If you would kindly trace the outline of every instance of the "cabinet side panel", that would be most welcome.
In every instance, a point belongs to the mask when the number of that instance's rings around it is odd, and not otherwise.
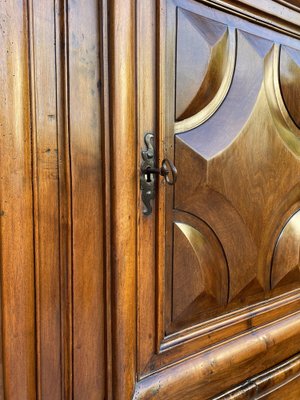
[[[1,86],[0,103],[0,146],[1,150],[0,159],[1,180],[0,178],[1,253],[2,313],[3,354],[4,372],[4,397],[11,400],[18,399],[36,399],[35,380],[35,332],[34,309],[34,264],[32,215],[33,211],[32,198],[32,185],[30,119],[29,71],[28,48],[28,17],[27,2],[1,2],[0,16],[1,20],[1,67],[0,82]]]

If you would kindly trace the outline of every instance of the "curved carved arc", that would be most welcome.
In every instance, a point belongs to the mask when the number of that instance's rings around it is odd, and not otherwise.
[[[206,75],[208,70],[212,70],[211,60],[216,48],[220,48],[221,56],[226,49],[227,37],[227,25],[215,21],[198,14],[187,11],[179,8],[177,14],[176,51],[176,107],[175,120],[182,120],[194,114],[205,106],[215,94],[221,83],[217,80],[211,81],[210,90],[206,90],[201,97],[197,96],[199,89],[203,87],[203,80]],[[221,65],[223,70],[226,66],[225,57],[220,57],[215,65],[217,78],[218,76],[222,81],[222,72],[218,69]],[[194,103],[195,111],[186,112],[192,102]],[[219,46],[221,42],[224,46]]]
[[[258,275],[260,280],[268,283],[268,289],[270,291],[272,262],[277,241],[280,236],[280,234],[283,230],[287,220],[289,220],[290,216],[297,212],[300,208],[300,181],[291,189],[273,209],[269,216],[268,223],[262,233],[261,238],[261,244],[257,262]]]
[[[298,127],[300,127],[300,112],[299,108],[300,98],[300,51],[286,46],[281,46],[280,51],[280,86],[283,99],[287,109],[293,120]]]
[[[184,143],[180,138],[180,136],[176,136],[175,146],[177,167],[180,172],[175,189],[175,206],[176,210],[184,211],[204,220],[206,224],[210,226],[213,231],[218,238],[224,250],[228,264],[230,278],[229,301],[236,299],[241,291],[245,288],[250,288],[251,282],[255,285],[260,284],[256,282],[256,271],[257,249],[251,234],[240,215],[230,202],[221,194],[210,188],[205,183],[205,179],[207,172],[207,162],[189,146]]]
[[[278,44],[274,44],[272,51],[267,56],[265,62],[265,71],[264,86],[270,110],[272,116],[278,133],[286,146],[292,153],[298,157],[300,156],[300,130],[296,125],[289,113],[282,97],[280,86],[279,71],[280,47]]]
[[[175,133],[179,133],[191,130],[202,124],[214,114],[223,102],[229,90],[233,78],[236,60],[236,32],[234,28],[229,27],[225,34],[216,47],[213,48],[207,72],[202,84],[197,94],[190,107],[183,114],[190,113],[191,108],[193,111],[195,102],[199,101],[199,97],[203,96],[203,88],[208,88],[208,83],[212,78],[217,61],[226,48],[225,55],[222,55],[226,61],[226,67],[223,74],[220,86],[212,99],[202,110],[188,118],[175,122],[175,128],[174,126]],[[221,67],[219,71],[223,71]]]
[[[271,270],[271,287],[272,289],[279,286],[283,286],[287,284],[296,284],[300,287],[300,211],[297,211],[286,223],[278,238],[274,251]]]
[[[214,46],[210,50],[210,55],[202,82],[195,95],[183,112],[175,119],[179,121],[185,120],[193,116],[203,109],[214,99],[224,80],[224,76],[228,65],[228,28]],[[180,59],[176,61],[180,64]]]
[[[227,262],[221,245],[215,234],[207,224],[194,217],[180,212],[176,212],[174,226],[173,282],[173,320],[189,320],[194,317],[198,317],[197,320],[201,319],[201,313],[206,314],[210,311],[226,304],[228,299],[228,292],[229,278]]]
[[[211,159],[222,152],[232,144],[239,136],[242,132],[245,125],[249,119],[257,101],[257,99],[263,88],[264,60],[266,56],[272,47],[272,42],[257,37],[238,30],[237,34],[238,40],[237,56],[234,76],[228,94],[222,104],[214,114],[203,124],[190,131],[181,133],[180,138],[195,151],[207,160]]]

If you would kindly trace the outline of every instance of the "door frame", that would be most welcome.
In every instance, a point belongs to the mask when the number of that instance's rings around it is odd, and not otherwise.
[[[152,216],[143,218],[139,191],[140,153],[143,143],[144,133],[161,127],[164,123],[162,96],[164,86],[159,90],[163,82],[165,52],[156,50],[157,40],[164,36],[164,14],[166,0],[135,2],[128,0],[115,0],[110,3],[109,56],[112,167],[111,178],[112,231],[111,296],[112,303],[111,316],[112,357],[109,368],[112,372],[113,398],[121,399],[136,398],[173,398],[179,389],[188,393],[191,398],[199,398],[199,389],[204,397],[215,395],[214,382],[218,382],[217,388],[219,392],[237,384],[248,377],[243,375],[239,369],[240,361],[253,374],[261,373],[262,368],[258,361],[262,353],[271,349],[275,354],[270,367],[297,352],[300,347],[300,313],[296,312],[264,326],[247,331],[238,338],[213,347],[179,363],[175,363],[154,373],[142,370],[150,352],[159,352],[158,339],[152,330],[160,331],[160,318],[156,319],[162,312],[159,306],[163,293],[157,287],[158,280],[156,262],[159,264],[164,257],[163,250],[154,255],[155,238],[163,224],[156,220],[164,206],[164,192],[160,191]],[[221,9],[300,39],[299,15],[296,7],[279,0],[275,2],[242,0],[238,1],[206,0],[200,2]],[[229,362],[233,371],[231,380],[224,381],[224,372]],[[149,308],[149,304],[155,305],[154,311],[146,314],[142,311],[145,306]],[[159,155],[165,154],[162,147],[163,138],[159,137]],[[283,299],[282,306],[288,309],[289,299]],[[149,83],[156,73],[159,82]],[[209,370],[211,385],[207,385],[207,374]],[[219,360],[211,368],[211,360]],[[155,106],[158,98],[158,112]]]

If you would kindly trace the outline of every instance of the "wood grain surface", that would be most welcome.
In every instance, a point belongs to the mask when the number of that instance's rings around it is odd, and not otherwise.
[[[298,398],[300,391],[299,381],[300,369],[300,359],[298,354],[296,356],[289,359],[273,368],[262,373],[254,377],[221,395],[214,397],[213,400],[223,400],[227,399],[229,400],[254,399],[285,399],[289,400]]]
[[[156,232],[156,268],[151,267],[149,256],[151,241],[139,253],[138,282],[147,281],[142,290],[138,290],[138,315],[143,321],[143,330],[138,330],[138,366],[141,376],[135,392],[135,398],[208,398],[220,392],[222,385],[237,377],[232,368],[232,361],[224,361],[221,380],[201,362],[210,360],[213,366],[218,358],[208,355],[208,349],[217,347],[221,358],[225,357],[227,345],[230,341],[242,360],[239,372],[250,378],[254,372],[251,365],[263,370],[262,364],[250,361],[251,353],[246,337],[253,332],[262,340],[263,329],[268,326],[272,335],[289,316],[295,323],[291,329],[297,337],[297,298],[299,294],[297,212],[299,208],[299,131],[297,119],[299,30],[296,7],[283,7],[282,2],[200,2],[180,0],[160,2],[159,10],[148,5],[148,16],[144,16],[145,38],[157,38],[158,56],[141,49],[141,64],[150,59],[147,72],[158,57],[157,83],[157,110],[144,108],[143,120],[157,114],[158,128],[156,140],[158,162],[166,156],[174,161],[178,171],[178,181],[174,187],[169,187],[159,179],[155,214],[149,219],[139,218],[139,232]],[[258,358],[269,368],[298,352],[295,342],[295,348],[268,351]],[[150,28],[149,15],[158,15],[158,25]],[[138,71],[138,85],[143,86],[143,74]],[[153,97],[154,90],[150,88],[147,93]],[[157,298],[153,299],[153,285]]]
[[[2,65],[1,70],[1,171],[1,272],[2,324],[1,399],[63,399],[80,398],[97,399],[107,393],[106,350],[104,343],[106,335],[105,286],[104,225],[104,208],[106,193],[104,182],[104,160],[107,155],[107,115],[108,99],[104,94],[108,81],[102,82],[108,67],[104,59],[104,35],[107,44],[106,5],[93,1],[68,3],[60,0],[37,2],[33,0],[28,2],[1,2]]]
[[[300,306],[299,220],[300,200],[300,117],[300,8],[297,1],[279,0],[145,0],[141,1],[119,0],[34,0],[4,1],[0,2],[1,69],[0,168],[1,293],[0,400],[30,400],[231,399],[278,399],[297,400],[299,396]],[[168,186],[162,177],[157,177],[152,215],[144,216],[139,183],[141,156],[146,131],[154,134],[157,167],[166,157],[174,162],[178,170],[176,186]]]
[[[0,186],[1,194],[0,198],[1,206],[1,270],[2,322],[3,376],[3,385],[2,398],[15,399],[34,399],[36,395],[36,384],[35,311],[33,219],[32,217],[33,209],[32,182],[33,178],[32,163],[30,108],[30,77],[28,54],[29,47],[28,34],[28,9],[21,3],[10,2],[1,4],[1,73],[0,77],[1,81],[1,150],[0,157],[1,173]]]

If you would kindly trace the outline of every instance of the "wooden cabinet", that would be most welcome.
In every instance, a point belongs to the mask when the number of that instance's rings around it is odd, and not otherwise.
[[[105,397],[105,350],[104,231],[105,198],[104,161],[107,143],[104,144],[107,100],[103,95],[107,84],[101,48],[106,33],[97,1],[77,2],[34,0],[30,1],[4,1],[0,3],[1,21],[1,180],[1,278],[2,312],[2,398],[6,400],[57,399],[97,399]]]
[[[0,398],[7,400],[39,400],[222,399],[278,399],[297,400],[300,395],[300,140],[300,5],[298,1],[197,0],[89,0],[0,2],[1,66],[0,183],[1,261],[1,331]],[[177,168],[177,181],[169,186],[165,178],[156,174],[165,158]],[[148,143],[153,147],[153,172],[141,171]],[[145,213],[144,198],[151,197],[152,212]],[[141,178],[146,180],[151,193],[145,193]],[[145,133],[152,133],[150,142],[145,143]]]

